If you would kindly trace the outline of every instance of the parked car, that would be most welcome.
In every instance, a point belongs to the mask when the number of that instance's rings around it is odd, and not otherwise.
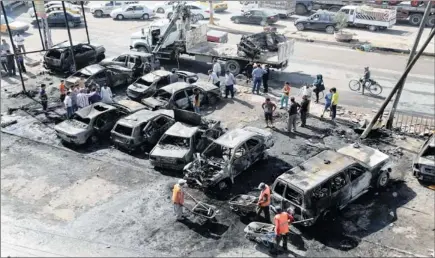
[[[140,2],[136,1],[107,1],[101,2],[97,1],[93,1],[89,7],[90,7],[90,11],[94,16],[99,17],[108,16],[115,9],[121,8],[128,5],[133,4],[137,4]]]
[[[202,83],[198,82],[194,84],[190,84],[185,82],[176,82],[163,87],[155,92],[151,97],[145,98],[141,101],[148,109],[153,110],[162,109],[160,108],[169,109],[187,109],[192,108],[192,99],[194,94],[194,90],[197,89],[200,91],[200,105],[209,104],[215,104],[221,97],[221,93],[219,88],[214,85],[210,83]]]
[[[114,65],[105,67],[98,64],[93,64],[81,69],[67,78],[65,81],[65,87],[69,88],[75,85],[77,85],[81,77],[85,78],[85,87],[91,87],[94,85],[98,85],[100,86],[107,85],[112,88],[117,87],[123,85],[128,85],[132,80],[132,70],[128,68],[123,67]]]
[[[214,12],[223,12],[227,10],[228,8],[227,2],[226,1],[214,0],[212,2],[212,4]],[[209,1],[198,1],[196,2],[207,9],[209,9]]]
[[[330,34],[333,34],[336,30],[336,26],[337,24],[334,17],[335,17],[335,13],[321,10],[310,16],[297,19],[294,23],[294,24],[297,29],[297,30],[302,31],[306,29],[315,30],[325,31]]]
[[[29,25],[26,23],[19,21],[17,21],[12,18],[8,16],[7,17],[9,27],[12,33],[22,33],[28,30],[29,29]],[[0,18],[0,32],[3,33],[7,33],[8,31],[7,24],[6,26],[6,21],[4,15],[1,15]]]
[[[67,26],[67,24],[65,21],[65,15],[63,11],[53,11],[49,13],[48,12],[46,20],[49,26],[49,27],[62,26]],[[76,27],[80,25],[82,21],[81,16],[77,14],[73,14],[69,12],[67,12],[67,16],[68,26],[71,28]],[[42,26],[42,20],[38,18],[35,17],[33,21],[32,20],[32,24],[36,24],[39,20],[40,26]]]
[[[197,156],[194,161],[186,165],[184,169],[185,177],[189,185],[198,185],[203,188],[214,188],[219,191],[227,190],[234,182],[234,178],[258,161],[267,158],[267,152],[274,144],[271,132],[261,129],[253,127],[246,127],[244,128],[234,129],[227,132],[211,143],[202,154]]]
[[[54,128],[58,137],[63,141],[61,142],[77,145],[83,145],[87,143],[94,143],[98,141],[98,139],[106,136],[114,126],[118,119],[131,113],[141,109],[137,107],[138,103],[131,101],[124,101],[123,104],[115,103],[109,105],[101,102],[99,102],[83,108],[74,113],[71,119],[66,120],[58,124]],[[132,108],[128,106],[128,102],[131,102]]]
[[[63,13],[63,7],[61,1],[52,1],[50,2],[45,4],[44,6],[46,14],[47,14],[54,11],[62,11]],[[81,15],[81,9],[79,6],[71,4],[72,3],[65,2],[65,10],[70,13],[72,14]],[[28,9],[27,13],[28,13],[30,17],[34,18],[35,16],[35,11],[33,7],[32,7]]]
[[[125,7],[115,9],[111,11],[110,16],[114,19],[120,20],[127,19],[139,19],[148,20],[153,17],[154,17],[154,15],[153,11],[144,5],[140,4],[130,4],[132,5],[123,6]]]
[[[311,158],[279,176],[271,187],[272,191],[272,206],[280,205],[285,210],[292,209],[296,220],[307,220],[302,225],[307,226],[311,226],[320,218],[325,218],[344,208],[350,203],[355,200],[368,191],[371,187],[382,188],[388,184],[389,176],[391,172],[390,162],[390,157],[380,151],[364,145],[349,145],[340,149],[336,152],[331,150],[326,150]]]
[[[425,181],[435,182],[435,135],[431,136],[423,145],[420,150],[417,156],[413,162],[413,175],[420,180]]]
[[[123,67],[132,68],[135,64],[137,59],[139,59],[142,63],[146,63],[148,62],[151,66],[152,70],[155,70],[160,69],[160,63],[158,59],[154,58],[154,55],[150,53],[146,53],[137,51],[128,51],[130,52],[125,52],[120,55],[106,58],[107,59],[102,60],[99,64],[103,66],[114,65],[125,66]]]
[[[192,14],[196,16],[197,20],[209,19],[210,17],[210,12],[208,7],[205,7],[199,4],[194,3],[186,2],[186,8],[187,6],[190,10]],[[170,10],[168,10],[169,8],[168,6],[167,17],[169,19],[171,18],[173,13],[172,8],[172,6]]]
[[[44,67],[49,70],[60,72],[75,72],[71,70],[73,63],[70,45],[69,41],[65,41],[55,45],[49,50],[45,54],[43,60]],[[104,59],[105,57],[105,49],[102,45],[94,44],[81,43],[73,45],[73,52],[76,64],[76,69],[80,69],[92,64],[94,64]]]
[[[185,165],[192,161],[194,153],[202,152],[207,145],[214,139],[220,136],[222,130],[220,127],[220,122],[210,121],[197,126],[185,124],[180,122],[177,122],[166,131],[157,144],[150,153],[150,161],[153,166],[158,167],[182,171]]]
[[[252,24],[258,24],[262,26],[265,26],[269,24],[273,24],[277,22],[279,19],[278,15],[266,10],[256,9],[251,9],[253,10],[246,11],[239,15],[232,16],[230,20],[237,24],[241,23]]]
[[[170,84],[170,76],[172,72],[164,70],[156,70],[152,72],[147,74],[146,74],[140,78],[135,81],[135,82],[128,86],[127,91],[127,96],[131,99],[140,101],[141,99],[150,97],[159,89]],[[193,83],[197,81],[199,77],[195,74],[187,71],[176,71],[180,81],[185,81],[183,82]]]

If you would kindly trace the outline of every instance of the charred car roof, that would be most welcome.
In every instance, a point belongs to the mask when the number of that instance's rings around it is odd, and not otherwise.
[[[233,149],[233,148],[237,147],[240,143],[245,141],[254,136],[258,134],[251,131],[241,128],[237,128],[239,129],[234,129],[229,131],[214,141],[215,143],[225,147]]]
[[[130,100],[126,99],[125,99],[117,101],[119,102],[116,103],[119,104],[127,108],[132,112],[134,112],[145,108],[146,107],[142,104],[135,101]]]
[[[326,150],[309,159],[302,164],[294,168],[278,177],[280,179],[300,189],[305,192],[323,183],[329,178],[333,176],[347,167],[357,162],[352,158],[343,154],[330,150]],[[330,161],[330,163],[324,161]]]
[[[177,122],[169,128],[165,133],[167,135],[176,136],[185,138],[189,138],[193,136],[199,129],[199,127],[193,126],[192,126],[178,122]]]
[[[91,76],[98,73],[106,68],[98,64],[94,64],[92,65],[86,66],[86,67],[79,70],[79,72],[86,75]]]
[[[161,90],[163,90],[167,92],[172,94],[174,92],[190,87],[191,85],[185,82],[176,82],[171,84],[170,84],[161,88]]]
[[[368,146],[364,145],[359,145],[358,147],[354,147],[352,144],[337,150],[337,152],[351,157],[363,163],[369,167],[370,169],[383,162],[384,161],[389,159],[388,155]]]
[[[164,70],[158,70],[151,72],[141,77],[142,79],[146,81],[153,82],[159,78],[165,76],[167,76],[171,74],[171,72]]]
[[[91,119],[103,113],[116,109],[116,107],[100,102],[99,102],[83,108],[77,111],[76,114],[83,118],[87,118]]]
[[[171,117],[173,117],[173,112],[170,111],[172,110],[159,110],[155,111],[145,110],[140,110],[126,117],[120,119],[118,122],[120,124],[131,127],[134,127],[141,124],[141,123],[146,122],[162,114]]]
[[[209,82],[203,81],[198,81],[192,84],[192,85],[196,86],[204,90],[205,91],[209,91],[217,89],[219,89],[218,87],[213,84]]]
[[[62,42],[52,46],[52,48],[48,51],[52,50],[54,50],[61,51],[62,52],[70,49],[70,42],[66,40]],[[90,46],[94,48],[102,47],[102,45],[98,44],[93,44],[83,43],[73,42],[73,48],[78,46],[81,45],[86,45]],[[63,15],[63,12],[62,13]]]

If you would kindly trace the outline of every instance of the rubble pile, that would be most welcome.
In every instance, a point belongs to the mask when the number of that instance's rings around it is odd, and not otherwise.
[[[266,52],[278,52],[278,44],[286,41],[286,37],[284,35],[273,32],[262,32],[247,36],[243,36],[240,41],[238,45],[238,54],[252,58],[258,58],[261,53]]]

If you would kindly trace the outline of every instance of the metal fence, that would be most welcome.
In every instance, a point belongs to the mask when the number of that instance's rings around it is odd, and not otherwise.
[[[400,112],[396,112],[393,122],[393,129],[403,133],[420,135],[421,134],[431,134],[435,129],[435,120],[434,116],[412,115]]]

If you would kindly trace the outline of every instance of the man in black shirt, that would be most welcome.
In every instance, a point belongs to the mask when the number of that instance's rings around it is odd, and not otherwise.
[[[262,80],[263,78],[263,83],[264,93],[268,93],[268,83],[270,72],[270,67],[269,65],[265,65],[264,71],[266,72],[263,75]]]
[[[291,97],[290,102],[291,100],[290,106],[288,110],[289,115],[288,124],[288,132],[290,132],[292,131],[292,127],[294,128],[294,132],[296,132],[296,125],[297,115],[299,110],[301,106],[300,107],[299,103],[295,102],[295,98],[293,97]]]
[[[306,125],[306,120],[308,115],[309,105],[310,102],[308,101],[307,96],[303,96],[303,99],[301,103],[300,108],[301,123],[301,127],[305,127]]]

